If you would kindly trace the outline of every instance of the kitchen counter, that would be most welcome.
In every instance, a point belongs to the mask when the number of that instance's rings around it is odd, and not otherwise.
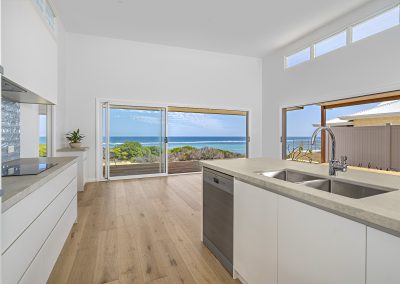
[[[2,200],[2,211],[3,213],[30,194],[53,178],[77,161],[77,157],[54,157],[50,158],[28,158],[19,160],[28,163],[36,163],[38,162],[57,163],[57,165],[37,175],[17,176],[3,177],[2,180],[3,195]]]
[[[328,175],[328,165],[323,165],[311,164],[280,160],[263,158],[245,159],[203,161],[202,166],[219,171],[232,176],[239,180],[268,190],[330,212],[353,220],[400,237],[400,176],[375,173],[362,170],[349,169],[346,173],[339,172],[334,179],[372,186],[388,192],[381,194],[360,199],[354,199],[339,195],[326,192],[305,186],[268,177],[257,174],[257,172],[290,169],[306,172],[326,178],[333,178]]]

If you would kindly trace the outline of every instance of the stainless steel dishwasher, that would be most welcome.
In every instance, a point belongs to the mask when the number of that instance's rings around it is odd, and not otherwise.
[[[203,174],[203,242],[209,249],[219,260],[225,268],[229,271],[232,276],[233,272],[233,177],[204,167]]]

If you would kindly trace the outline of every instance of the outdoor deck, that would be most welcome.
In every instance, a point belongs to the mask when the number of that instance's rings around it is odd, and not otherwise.
[[[131,164],[124,164],[112,163],[110,166],[110,176],[113,177],[118,176],[141,175],[150,174],[154,174],[162,172],[162,170],[159,163],[153,163]],[[175,162],[168,162],[168,173],[171,174],[185,173],[196,172],[201,172],[201,167],[199,161],[179,161]]]

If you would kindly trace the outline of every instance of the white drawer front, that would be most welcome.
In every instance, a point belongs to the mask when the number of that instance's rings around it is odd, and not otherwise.
[[[75,196],[68,208],[53,231],[42,249],[45,256],[44,263],[44,276],[46,281],[47,281],[58,258],[60,254],[66,240],[77,218],[77,196]]]
[[[43,271],[44,263],[45,256],[43,254],[42,249],[36,256],[32,263],[23,276],[19,284],[39,284],[46,283],[46,279],[45,279]]]
[[[25,198],[2,214],[2,254],[18,237],[41,213],[56,197],[77,175],[77,163],[71,166]]]
[[[37,255],[32,263],[21,279],[20,284],[37,284],[46,283],[64,244],[75,221],[77,216],[77,198],[75,195],[68,208],[59,221],[40,251]]]
[[[3,277],[4,283],[17,283],[20,279],[25,271],[29,266],[32,261],[67,208],[71,201],[77,195],[77,188],[76,177],[61,193],[42,213],[8,249],[2,256],[3,264]]]

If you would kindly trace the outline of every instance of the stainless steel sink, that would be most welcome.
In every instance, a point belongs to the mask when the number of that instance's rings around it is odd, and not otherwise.
[[[260,175],[261,175],[274,178],[285,181],[296,183],[313,180],[320,179],[320,177],[312,175],[305,173],[295,171],[288,169],[283,169],[285,170],[272,171],[256,172]]]
[[[327,180],[318,180],[303,182],[302,184],[316,189],[326,191],[331,193],[340,195],[356,199],[359,199],[385,193],[389,191],[387,191],[367,186],[356,184],[349,183],[341,181],[335,180],[325,179]]]
[[[269,177],[274,178],[281,180],[304,185],[312,188],[327,192],[344,196],[355,199],[359,199],[385,193],[389,191],[387,191],[368,186],[341,181],[333,179],[325,179],[318,176],[313,175],[306,173],[299,172],[288,169],[283,169],[285,170],[271,171],[257,172],[258,174]]]

